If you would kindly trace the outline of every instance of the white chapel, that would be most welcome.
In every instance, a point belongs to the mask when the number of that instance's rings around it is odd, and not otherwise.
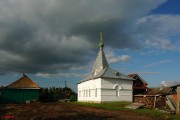
[[[98,102],[96,103],[104,102],[123,101],[128,101],[132,102],[133,96],[133,90],[132,88],[134,79],[115,70],[109,67],[108,63],[103,50],[104,45],[102,39],[102,33],[100,33],[100,41],[99,46],[100,48],[95,62],[91,72],[88,77],[87,77],[82,80],[77,84],[78,94],[78,101],[83,102]]]

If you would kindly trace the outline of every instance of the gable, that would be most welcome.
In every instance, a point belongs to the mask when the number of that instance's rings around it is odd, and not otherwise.
[[[133,84],[139,86],[147,86],[149,84],[137,74],[128,74],[128,76],[135,79]]]

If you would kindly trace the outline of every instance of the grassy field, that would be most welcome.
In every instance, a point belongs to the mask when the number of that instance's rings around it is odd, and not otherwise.
[[[85,103],[79,102],[75,102],[72,104],[76,104],[84,106],[92,107],[108,110],[112,110],[125,111],[134,112],[138,114],[150,116],[158,118],[161,118],[167,120],[180,120],[180,117],[175,115],[163,113],[157,110],[153,109],[148,109],[144,108],[133,110],[134,109],[123,108],[131,103],[127,102],[120,102],[104,103]]]

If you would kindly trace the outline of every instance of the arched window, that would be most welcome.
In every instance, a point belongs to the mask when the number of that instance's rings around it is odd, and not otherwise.
[[[119,86],[118,84],[115,88],[116,92],[116,97],[119,97]]]
[[[116,93],[116,97],[119,97],[120,95],[120,90],[123,88],[117,84],[112,88],[114,88]]]
[[[88,97],[88,90],[86,90],[86,97]]]
[[[85,91],[84,89],[84,93],[83,97],[85,97]]]

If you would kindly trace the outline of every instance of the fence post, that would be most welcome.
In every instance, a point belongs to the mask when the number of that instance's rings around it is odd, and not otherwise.
[[[156,101],[157,97],[156,99],[157,96],[155,94],[154,99],[154,106],[153,104],[154,108],[156,108]]]
[[[177,101],[176,114],[179,114],[180,116],[180,86],[177,86]]]

